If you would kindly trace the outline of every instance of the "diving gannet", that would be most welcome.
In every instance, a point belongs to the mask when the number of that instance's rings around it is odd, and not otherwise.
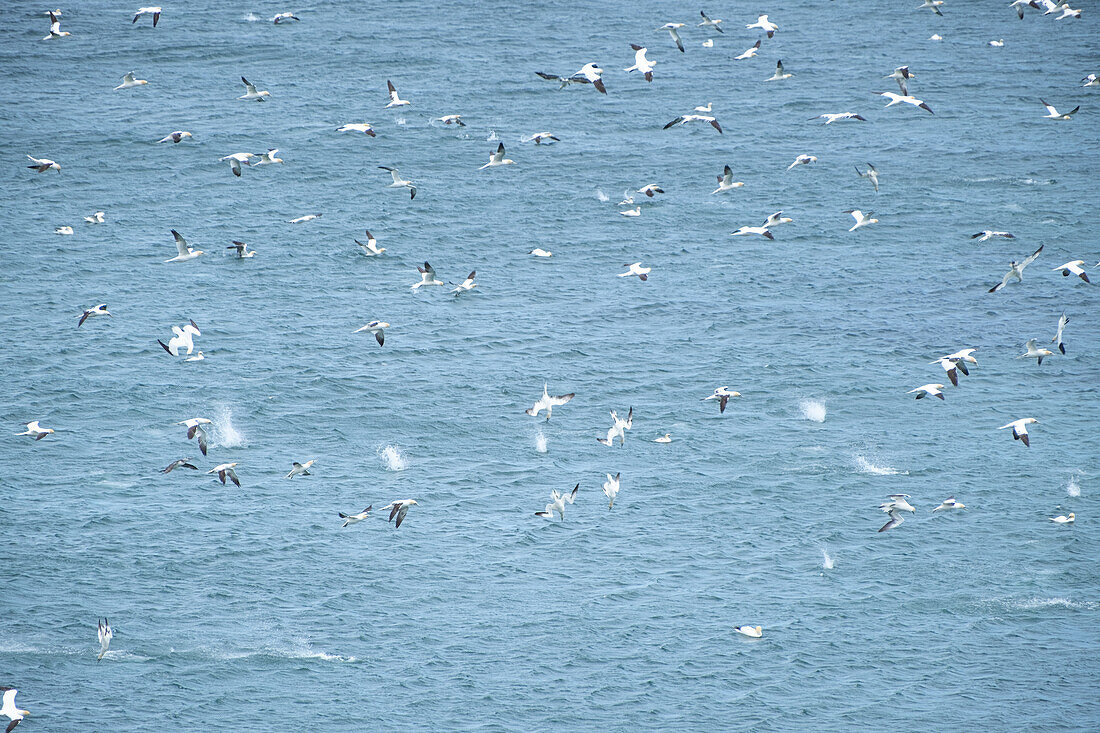
[[[549,421],[554,407],[563,405],[567,403],[575,397],[575,393],[570,393],[558,396],[550,396],[547,390],[547,386],[544,382],[544,391],[542,396],[536,401],[532,407],[525,410],[525,413],[534,417],[538,417],[540,411],[546,410],[546,420]]]

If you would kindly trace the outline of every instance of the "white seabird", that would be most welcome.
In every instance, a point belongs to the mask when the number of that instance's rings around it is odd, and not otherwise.
[[[198,350],[194,355],[183,360],[186,362],[195,362],[205,360],[204,354],[202,350]]]
[[[720,408],[720,413],[724,413],[728,402],[731,397],[740,397],[741,393],[729,390],[728,386],[723,386],[714,390],[712,394],[702,399],[702,401],[713,400],[718,400]]]
[[[940,365],[947,375],[953,386],[958,386],[958,379],[957,372],[962,371],[967,377],[969,373],[964,362],[948,357],[942,357],[930,363]]]
[[[1091,73],[1084,77],[1081,81],[1083,82],[1082,87],[1096,86],[1100,86],[1100,76],[1095,73]]]
[[[799,154],[794,161],[790,164],[786,170],[789,171],[798,166],[817,162],[818,158],[807,154]]]
[[[70,226],[62,226],[54,229],[54,233],[60,235],[73,235],[75,230]]]
[[[1028,434],[1027,425],[1040,423],[1037,419],[1029,417],[1015,420],[997,429],[1004,429],[1011,428],[1014,440],[1020,440],[1026,447],[1030,447]]]
[[[579,482],[570,493],[565,494],[560,493],[556,490],[552,490],[550,494],[551,501],[542,512],[535,512],[535,516],[552,519],[555,512],[559,515],[561,520],[564,520],[565,503],[573,504],[579,487]]]
[[[163,143],[167,142],[178,143],[187,138],[193,139],[193,134],[188,131],[177,130],[170,133],[157,141],[159,143]]]
[[[921,399],[927,396],[932,396],[937,397],[942,400],[946,400],[941,390],[945,387],[942,383],[930,383],[908,391],[907,393],[916,393],[916,399]]]
[[[291,12],[283,12],[276,15],[270,19],[275,25],[292,20],[297,22],[301,20]]]
[[[941,16],[943,15],[939,8],[944,4],[944,0],[923,0],[922,5],[917,7],[916,9],[928,8],[937,15]]]
[[[386,109],[403,106],[407,106],[412,105],[410,101],[401,99],[392,81],[387,80],[388,93],[390,101],[385,106]]]
[[[712,112],[712,104],[713,103],[709,102],[705,105],[697,106],[693,110],[697,112],[708,113]]]
[[[100,651],[97,657],[97,661],[101,660],[107,652],[113,636],[113,631],[107,618],[103,618],[101,621],[97,619],[97,633],[100,646]]]
[[[109,312],[105,303],[101,303],[92,308],[83,310],[82,314],[78,322],[78,327],[80,327],[88,318],[102,316],[107,315],[105,316],[113,317],[111,313]]]
[[[860,210],[846,210],[842,213],[848,213],[854,218],[855,224],[847,231],[851,232],[857,229],[874,223],[878,223],[879,220],[875,218],[871,218],[874,212],[868,212],[865,214]]]
[[[300,475],[304,476],[308,475],[312,475],[308,469],[315,463],[315,459],[311,459],[303,463],[295,461],[292,464],[292,468],[289,473],[284,477],[287,479],[292,479],[296,476]]]
[[[122,82],[119,86],[115,87],[114,90],[126,89],[139,86],[147,85],[149,81],[145,80],[136,79],[132,71],[124,75]]]
[[[1052,343],[1056,343],[1058,350],[1064,355],[1066,352],[1062,337],[1063,337],[1063,331],[1069,320],[1064,311],[1059,319],[1055,336],[1051,340]]]
[[[724,132],[715,117],[701,114],[689,114],[679,116],[665,125],[663,129],[668,129],[674,126],[682,126],[692,122],[706,122],[716,129],[720,133]]]
[[[663,194],[666,192],[657,183],[649,183],[638,189],[636,192],[641,193],[650,198],[655,197],[655,194]]]
[[[1048,518],[1053,522],[1061,524],[1067,524],[1075,522],[1075,514],[1071,512],[1067,515],[1061,515],[1056,517]]]
[[[456,125],[460,127],[465,127],[466,125],[462,120],[460,114],[449,114],[435,119],[435,121],[441,122],[445,125]]]
[[[879,191],[878,173],[874,166],[867,162],[867,171],[860,171],[857,165],[855,169],[858,175],[862,178],[866,178],[872,182],[875,192]]]
[[[620,472],[613,477],[608,472],[606,475],[607,479],[602,486],[604,492],[609,501],[609,510],[613,508],[614,502],[620,489]]]
[[[636,44],[630,44],[635,53],[635,60],[633,65],[623,70],[627,72],[638,71],[644,75],[646,82],[651,82],[653,78],[653,71],[656,61],[651,61],[646,58],[647,48]]]
[[[631,407],[625,420],[618,417],[615,410],[609,411],[613,421],[612,427],[608,429],[607,438],[596,438],[597,442],[607,446],[612,446],[615,437],[620,437],[620,447],[625,443],[625,431],[632,429],[632,422],[633,408]]]
[[[361,123],[347,123],[338,128],[337,131],[342,132],[346,132],[350,131],[363,133],[372,137],[376,137],[376,133],[370,123],[365,122]]]
[[[532,407],[525,410],[525,413],[534,417],[538,417],[540,411],[546,410],[546,420],[549,421],[554,407],[563,405],[567,403],[575,397],[575,393],[570,393],[558,396],[552,396],[548,394],[547,386],[544,382],[544,391],[541,397],[536,401]]]
[[[667,433],[653,440],[653,442],[665,444],[672,442],[671,433]]]
[[[206,471],[207,475],[216,474],[223,485],[226,484],[226,479],[229,479],[238,487],[242,486],[234,470],[238,462],[220,464],[209,471]]]
[[[409,499],[395,501],[380,510],[385,511],[389,508],[390,512],[388,521],[392,521],[396,516],[396,524],[395,528],[399,528],[405,517],[410,507],[419,503],[415,500]]]
[[[748,29],[758,28],[766,32],[768,38],[773,38],[775,30],[778,30],[779,26],[768,19],[768,15],[760,15],[755,23],[746,25],[747,30]]]
[[[377,241],[371,234],[369,230],[365,230],[367,241],[365,245],[358,240],[354,239],[353,240],[364,252],[368,256],[376,256],[380,255],[386,251],[386,248],[381,248],[377,246]]]
[[[734,60],[745,60],[756,56],[761,46],[761,41],[757,40],[755,44],[751,47],[737,56],[734,57]]]
[[[985,230],[971,235],[970,239],[976,239],[979,243],[987,241],[991,238],[997,237],[999,238],[1014,239],[1016,236],[1008,232],[988,230]]]
[[[278,149],[270,149],[266,152],[259,155],[260,160],[253,165],[259,166],[272,164],[283,163],[283,159],[276,157]]]
[[[223,162],[228,161],[232,172],[236,177],[242,176],[242,164],[252,166],[252,158],[256,157],[255,154],[242,152],[243,153],[236,153],[220,158],[218,162]]]
[[[70,36],[70,32],[60,30],[60,22],[57,13],[50,11],[48,12],[51,22],[49,34],[40,40],[48,40]]]
[[[639,217],[641,214],[641,210],[640,206],[623,211],[618,212],[623,216],[632,217]]]
[[[44,428],[41,427],[39,421],[33,421],[26,424],[26,430],[23,432],[14,434],[18,436],[29,436],[33,437],[35,441],[39,441],[48,435],[56,433],[54,429]]]
[[[619,277],[629,277],[636,276],[643,282],[648,279],[648,274],[652,268],[644,267],[641,266],[641,262],[634,262],[636,263],[623,264],[629,268],[627,272],[618,274]]]
[[[416,267],[421,276],[421,280],[410,287],[413,291],[423,286],[430,285],[436,285],[441,286],[445,284],[436,278],[436,273],[433,267],[426,261],[422,265]]]
[[[880,504],[879,508],[884,512],[888,513],[892,510],[902,511],[915,512],[915,507],[910,504],[907,500],[912,497],[907,494],[894,494],[888,496],[889,501]]]
[[[287,221],[287,223],[295,224],[300,223],[305,223],[322,217],[324,215],[321,213],[317,213],[315,214],[309,214],[297,217]]]
[[[1043,358],[1048,356],[1052,356],[1054,352],[1044,348],[1038,348],[1036,345],[1036,339],[1030,339],[1025,343],[1026,352],[1015,358],[1037,358],[1037,365],[1041,365]]]
[[[1006,44],[1002,38],[998,40],[992,40],[988,42],[988,45],[992,47],[1002,47]]]
[[[470,291],[478,285],[474,280],[477,271],[471,271],[465,280],[457,285],[451,292],[457,296],[458,294]]]
[[[35,170],[39,173],[42,173],[52,169],[60,173],[61,167],[59,164],[52,160],[48,159],[39,159],[29,155],[25,156],[32,161],[32,165],[26,166],[30,169]]]
[[[867,120],[860,115],[855,113],[826,113],[810,118],[810,120],[823,119],[825,120],[825,125],[831,124],[834,122],[844,120],[852,120],[865,121]]]
[[[770,231],[767,225],[755,227],[749,226],[742,226],[736,231],[731,233],[731,236],[740,236],[754,234],[759,235],[774,240],[774,236]]]
[[[231,249],[236,250],[236,255],[238,259],[247,258],[251,258],[255,256],[255,251],[251,250],[248,250],[248,246],[245,242],[237,240],[232,240],[232,244],[225,249]]]
[[[165,262],[183,262],[191,260],[200,256],[205,252],[202,250],[196,250],[190,247],[186,241],[175,229],[170,230],[176,244],[178,253],[175,257],[165,260]]]
[[[601,94],[607,94],[606,88],[602,80],[603,69],[596,64],[590,62],[569,77],[563,77],[536,71],[537,75],[545,79],[559,81],[561,89],[570,84],[576,83],[585,84],[592,84]]]
[[[787,72],[785,70],[781,60],[778,59],[775,73],[764,81],[773,81],[789,79],[793,76],[793,73]]]
[[[1056,108],[1042,100],[1040,101],[1049,113],[1043,118],[1061,121],[1070,120],[1073,114],[1074,114],[1080,109],[1079,105],[1066,113],[1060,113]]]
[[[1065,278],[1072,274],[1076,275],[1082,280],[1087,283],[1091,283],[1083,267],[1086,261],[1078,259],[1078,260],[1071,261],[1052,269],[1052,271],[1060,271]]]
[[[545,144],[549,145],[555,142],[560,142],[560,139],[550,132],[539,132],[521,139],[522,142],[529,142],[533,141],[537,145]]]
[[[198,467],[190,463],[191,458],[184,458],[175,460],[159,472],[167,474],[178,468],[186,468],[194,470],[198,470]]]
[[[738,181],[733,181],[733,175],[732,170],[728,164],[724,166],[723,174],[717,177],[719,185],[712,193],[712,195],[731,190],[745,186],[744,182]]]
[[[105,212],[101,211],[97,211],[91,216],[84,217],[84,222],[91,224],[97,224],[104,223],[105,219]]]
[[[884,76],[883,78],[891,78],[896,81],[903,96],[908,96],[908,91],[907,84],[908,80],[916,78],[910,71],[908,66],[901,66],[894,69],[892,73]]]
[[[505,155],[505,147],[503,142],[499,142],[497,150],[489,155],[489,161],[477,170],[481,170],[492,167],[515,164],[515,161],[504,157]]]
[[[891,92],[877,92],[876,94],[890,100],[886,106],[888,108],[899,103],[905,103],[925,110],[932,114],[934,114],[930,107],[924,101],[912,96],[899,94]]]
[[[173,326],[172,330],[175,336],[166,344],[158,339],[158,343],[172,356],[178,356],[181,348],[186,347],[186,352],[189,356],[194,349],[193,340],[193,336],[201,336],[201,332],[193,320],[189,320],[183,327]],[[205,420],[208,424],[211,421]]]
[[[724,33],[720,26],[723,21],[722,19],[712,19],[708,17],[704,11],[700,11],[700,15],[704,20],[697,25],[701,27],[709,27],[720,33]]]
[[[734,631],[745,636],[752,638],[762,638],[762,627],[758,625],[756,626],[742,625],[740,626],[734,627]]]
[[[1014,279],[1018,282],[1022,282],[1022,272],[1029,264],[1035,260],[1042,251],[1045,245],[1040,245],[1040,247],[1018,264],[1016,261],[1010,262],[1010,271],[1004,275],[1002,281],[988,290],[990,293],[999,291],[1007,285],[1010,280]]]
[[[212,420],[205,418],[193,418],[178,422],[177,425],[183,425],[187,427],[187,440],[197,437],[200,450],[203,455],[206,456],[208,447],[208,434],[202,426],[212,424]]]
[[[139,18],[146,15],[152,15],[152,25],[155,29],[159,20],[162,10],[160,6],[151,6],[149,7],[142,7],[136,10],[132,20],[132,24],[136,23]]]
[[[543,249],[539,248],[535,248],[528,253],[529,254],[538,257],[547,258],[551,257],[552,253]]]
[[[781,210],[768,216],[763,225],[763,228],[769,228],[786,223],[790,223],[794,220],[789,217],[782,217],[783,211]]]
[[[681,37],[679,36],[678,29],[684,27],[684,23],[669,22],[655,30],[667,30],[674,41],[678,49],[683,53],[685,50]]]
[[[264,102],[270,95],[270,92],[265,90],[259,92],[256,87],[243,76],[240,78],[246,87],[246,93],[236,99],[240,100]]]
[[[382,166],[377,167],[391,173],[393,181],[387,188],[407,188],[410,192],[410,199],[414,199],[418,190],[411,180],[405,180],[400,177],[398,169],[392,167]]]
[[[338,512],[339,517],[345,520],[342,529],[362,521],[368,518],[373,507],[371,505],[358,514],[349,515],[342,512]]]
[[[8,717],[10,722],[5,729],[5,733],[11,733],[14,729],[25,717],[30,715],[30,711],[17,708],[15,704],[15,698],[18,692],[17,690],[13,688],[0,686],[0,691],[3,691],[3,704],[0,708],[0,715]]]
[[[936,507],[931,511],[936,512],[941,510],[958,509],[965,509],[966,505],[957,501],[953,496],[944,500],[939,506]]]

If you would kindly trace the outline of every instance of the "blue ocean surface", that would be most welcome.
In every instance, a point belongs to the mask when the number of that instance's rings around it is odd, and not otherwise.
[[[4,384],[0,449],[0,685],[19,688],[19,731],[605,731],[1090,730],[1100,729],[1100,566],[1098,559],[1100,269],[1090,285],[1051,269],[1069,260],[1099,261],[1096,167],[1100,90],[1079,80],[1100,70],[1097,8],[1065,21],[1029,8],[1021,22],[1005,2],[945,3],[941,18],[916,3],[784,0],[757,7],[735,4],[438,2],[243,4],[200,1],[165,6],[157,28],[118,2],[63,6],[64,38],[47,41],[46,5],[15,1],[0,8],[0,383]],[[914,400],[908,389],[947,380],[934,358],[972,346],[979,364],[940,400]],[[872,95],[898,88],[885,74],[906,63],[931,113]],[[536,70],[567,76],[591,61],[601,64],[608,93],[539,79]],[[193,318],[200,362],[170,357],[157,344]],[[449,286],[411,289],[425,260],[450,284],[477,270],[475,291],[452,297]],[[916,511],[887,533],[877,506],[891,493],[909,494]],[[1029,338],[1046,347],[1064,310],[1066,355],[1017,360]],[[272,149],[286,162],[232,173],[221,156]],[[524,415],[547,384],[550,394],[576,393],[549,421]],[[732,60],[764,35],[744,27],[765,11],[781,28],[751,60]],[[728,235],[779,210],[792,219],[769,239]],[[563,521],[535,517],[550,495],[580,483]],[[665,189],[627,218],[615,202],[649,182]],[[725,134],[703,124],[661,128],[709,101]],[[196,416],[212,420],[207,458],[177,422]],[[631,406],[635,417],[622,448],[595,442]],[[1009,266],[1044,245],[1020,282],[988,294]],[[637,42],[657,63],[652,83],[628,73]],[[96,620],[107,616],[116,631],[109,653],[97,663]],[[398,531],[379,507],[403,498],[417,499]],[[998,426],[1035,416],[1029,449]],[[204,255],[174,264],[173,228]],[[206,470],[233,461],[243,487],[224,486]],[[272,95],[266,103],[239,101],[242,75]],[[419,188],[411,201],[378,166],[396,167]],[[32,419],[58,431],[39,442],[13,435]],[[500,140],[517,164],[479,171]],[[356,329],[374,318],[389,322],[384,347]],[[723,413],[705,397],[722,384],[740,392]],[[880,222],[851,233],[847,208],[873,212]],[[711,196],[724,164],[745,187]],[[386,253],[367,258],[354,243],[368,228]],[[618,471],[623,488],[610,511],[600,485]],[[1078,113],[1069,121],[1044,120],[1041,100]],[[61,173],[28,171],[26,155],[59,161]],[[112,315],[76,325],[82,310],[106,301]],[[810,122],[810,117],[858,111],[867,122]],[[653,268],[647,282],[616,276],[636,261]],[[724,20],[725,34],[697,27],[699,9]],[[338,516],[371,506],[373,517],[344,529]],[[684,54],[658,25],[683,21]],[[412,105],[386,111],[388,79]],[[343,123],[367,121],[378,137],[336,131]],[[285,479],[292,462],[311,459],[313,475]],[[881,191],[854,173],[870,162],[880,173]],[[1015,239],[970,240],[981,229],[1012,231]],[[542,130],[561,138],[548,147],[520,140]],[[257,256],[236,260],[230,241],[245,240]],[[129,70],[149,85],[114,92]],[[177,129],[195,134],[179,145],[155,141]],[[780,58],[793,78],[765,83]],[[290,9],[302,20],[275,26],[269,17]],[[159,470],[189,456],[201,470]],[[759,640],[735,633],[741,624],[764,627]],[[968,508],[932,513],[950,495]],[[465,128],[432,120],[461,113]],[[785,170],[800,153],[818,162]]]

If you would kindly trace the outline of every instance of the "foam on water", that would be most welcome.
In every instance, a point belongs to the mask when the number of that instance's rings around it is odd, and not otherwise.
[[[500,140],[495,130],[491,130],[486,140],[489,142],[494,142]]]
[[[876,475],[896,475],[903,472],[890,467],[876,465],[861,454],[854,457],[855,466],[859,472]]]
[[[835,559],[828,554],[827,548],[822,548],[822,553],[823,557],[822,568],[826,570],[830,570],[834,568],[835,564]]]
[[[548,442],[546,437],[540,430],[535,437],[535,447],[537,452],[542,453],[547,453],[547,444]]]
[[[232,412],[229,408],[221,406],[213,419],[214,435],[215,442],[220,446],[225,447],[237,447],[242,445],[245,441],[244,435],[234,426],[232,419]]]
[[[826,417],[826,407],[823,401],[805,399],[798,404],[803,418],[809,420],[820,423],[824,422]]]
[[[407,458],[399,446],[395,444],[390,444],[379,447],[377,452],[386,470],[393,471],[402,471],[406,469],[408,465]]]
[[[1078,480],[1076,476],[1071,476],[1067,486],[1067,494],[1071,497],[1079,497],[1081,492]]]
[[[611,198],[601,190],[596,188],[596,195],[598,200],[602,202],[608,202]]]

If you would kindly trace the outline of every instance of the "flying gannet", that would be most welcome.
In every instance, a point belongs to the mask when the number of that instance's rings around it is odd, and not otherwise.
[[[135,13],[132,20],[132,24],[136,23],[138,19],[145,15],[152,15],[152,25],[155,29],[159,20],[162,10],[158,5],[153,7],[140,7]]]
[[[623,265],[629,268],[627,272],[618,274],[619,277],[629,277],[636,276],[643,282],[648,279],[648,274],[652,268],[644,267],[641,266],[641,262],[636,262]]]
[[[731,236],[740,236],[754,234],[759,235],[774,240],[774,236],[766,225],[757,227],[748,226],[742,226],[736,231],[731,233]]]
[[[201,336],[201,332],[193,320],[189,320],[189,323],[181,327],[173,325],[172,330],[175,336],[166,344],[158,339],[158,342],[166,352],[173,356],[178,356],[181,348],[186,347],[186,352],[189,356],[193,351],[194,347],[193,340],[193,336]]]
[[[456,296],[464,292],[469,292],[478,285],[474,280],[477,271],[471,271],[465,280],[457,285],[451,292]]]
[[[958,386],[958,379],[957,372],[962,371],[964,375],[969,376],[969,373],[965,363],[960,360],[952,359],[948,357],[942,357],[930,363],[940,365],[947,375],[953,386]]]
[[[908,89],[907,84],[909,79],[914,79],[917,77],[910,72],[908,65],[895,68],[892,73],[884,76],[883,78],[891,78],[896,81],[903,96],[908,96]]]
[[[49,34],[40,40],[48,40],[71,36],[70,32],[60,30],[60,21],[58,18],[57,14],[51,11],[52,12],[48,12],[51,22]]]
[[[737,56],[734,57],[734,60],[745,60],[756,56],[761,46],[761,41],[757,40],[755,44],[751,47]]]
[[[939,506],[935,507],[932,511],[935,512],[943,510],[958,509],[965,509],[966,505],[957,501],[953,496],[944,500]]]
[[[345,521],[341,528],[345,528],[351,525],[360,522],[368,518],[373,507],[371,505],[358,514],[349,515],[342,512],[338,512],[339,517],[345,520]]]
[[[1073,114],[1074,114],[1080,109],[1079,105],[1066,113],[1060,113],[1056,108],[1042,100],[1040,101],[1049,113],[1043,118],[1061,121],[1070,120]]]
[[[255,251],[251,250],[248,250],[248,246],[245,242],[237,240],[232,240],[232,244],[225,249],[231,249],[236,250],[236,257],[239,259],[255,257]]]
[[[277,149],[270,149],[266,152],[259,155],[260,160],[253,165],[259,166],[272,164],[283,163],[283,159],[276,157]]]
[[[716,129],[720,133],[724,132],[715,117],[698,114],[689,114],[687,115],[681,115],[665,125],[663,129],[668,129],[674,126],[682,126],[692,122],[706,122]]]
[[[386,248],[381,248],[377,246],[377,241],[371,234],[369,230],[365,230],[367,241],[365,245],[360,241],[353,239],[358,246],[362,249],[365,255],[370,256],[376,256],[380,255],[386,251]]]
[[[937,397],[942,400],[945,400],[942,390],[944,385],[940,383],[930,383],[908,391],[907,393],[916,393],[916,399],[921,399],[927,396],[932,396]]]
[[[271,20],[275,25],[289,21],[299,21],[301,20],[290,12],[283,12],[275,15]]]
[[[84,221],[89,224],[99,224],[104,223],[105,219],[105,212],[101,211],[97,211],[91,216],[84,217]]]
[[[426,261],[422,265],[416,267],[421,276],[421,280],[410,287],[413,291],[423,286],[432,285],[442,286],[444,283],[436,278],[436,273],[433,267]]]
[[[186,241],[175,229],[171,230],[178,252],[177,256],[164,261],[167,262],[185,262],[199,257],[205,251],[192,249]]]
[[[388,521],[392,521],[396,516],[396,524],[395,529],[400,527],[410,507],[418,504],[417,500],[408,499],[395,501],[381,509],[381,511],[391,510]]]
[[[80,327],[88,318],[102,316],[107,315],[105,316],[113,317],[111,313],[109,312],[105,303],[101,303],[92,308],[83,310],[78,322],[78,327]]]
[[[588,63],[578,71],[569,77],[563,77],[542,72],[535,73],[542,78],[560,82],[559,90],[565,88],[567,85],[576,83],[583,84],[592,84],[600,93],[607,94],[606,88],[601,77],[603,70],[596,63]]]
[[[145,80],[136,79],[132,71],[124,75],[122,82],[119,86],[115,87],[114,90],[126,89],[139,86],[147,85],[149,81]]]
[[[944,0],[923,0],[922,5],[917,7],[916,9],[928,8],[937,15],[941,16],[943,15],[939,8],[944,4]]]
[[[401,99],[392,81],[387,80],[388,93],[390,101],[385,106],[386,109],[403,106],[407,106],[412,105],[410,101]]]
[[[570,393],[558,396],[552,396],[548,394],[547,386],[544,382],[544,391],[541,397],[536,401],[532,407],[525,410],[526,414],[534,417],[538,417],[540,411],[546,410],[546,420],[549,421],[554,407],[563,405],[567,403],[575,397],[575,393]]]
[[[33,437],[35,441],[41,440],[48,435],[56,433],[54,429],[44,428],[41,427],[39,421],[33,421],[26,424],[26,430],[23,432],[14,434],[18,436],[29,436]]]
[[[627,72],[638,71],[644,75],[646,82],[651,82],[653,78],[653,71],[656,61],[651,61],[646,58],[647,48],[636,44],[630,44],[631,48],[635,51],[635,60],[633,65],[623,70]]]
[[[924,101],[909,95],[903,95],[891,92],[872,92],[890,100],[886,106],[888,108],[899,103],[905,103],[925,110],[932,114],[934,114],[930,107]]]
[[[242,173],[242,164],[252,166],[252,158],[256,157],[253,153],[236,153],[220,158],[218,162],[223,162],[228,161],[232,172],[236,177],[241,177]]]
[[[187,138],[193,139],[193,134],[188,131],[177,130],[170,133],[157,141],[159,143],[163,143],[167,142],[178,143]]]
[[[620,447],[625,443],[625,431],[632,429],[632,420],[633,408],[631,407],[626,419],[619,418],[615,410],[609,411],[613,421],[612,427],[608,429],[607,438],[596,438],[597,442],[607,446],[612,446],[615,437],[620,437]]]
[[[723,386],[714,390],[712,394],[706,397],[702,398],[702,401],[713,400],[718,400],[720,408],[720,413],[724,413],[728,402],[731,397],[740,397],[741,393],[729,390],[728,386]]]
[[[555,512],[559,515],[561,520],[564,520],[565,503],[573,504],[579,487],[579,482],[571,492],[563,494],[553,489],[550,494],[551,501],[542,512],[535,512],[535,516],[552,519]]]
[[[1100,75],[1094,73],[1090,73],[1080,81],[1084,82],[1083,83],[1082,87],[1096,86],[1100,86]]]
[[[731,190],[745,186],[744,182],[738,181],[733,181],[733,174],[729,165],[724,166],[723,174],[717,177],[719,185],[712,193],[712,195]]]
[[[3,704],[0,708],[0,715],[8,717],[10,722],[5,729],[5,733],[11,733],[14,729],[25,717],[30,715],[30,711],[17,708],[15,704],[15,698],[18,692],[15,688],[0,686],[0,691],[3,691]]]
[[[30,169],[35,170],[39,173],[42,173],[52,169],[60,173],[61,167],[59,164],[52,160],[48,159],[39,159],[29,155],[25,156],[32,161],[32,165],[26,166]]]
[[[757,28],[766,32],[768,38],[773,38],[775,30],[778,30],[779,26],[768,19],[768,15],[760,15],[755,23],[746,25],[747,29]]]
[[[685,23],[679,23],[669,22],[655,30],[667,30],[679,50],[683,53],[685,50],[684,45],[678,31],[680,28],[684,27]]]
[[[1036,339],[1030,339],[1025,343],[1026,352],[1015,358],[1037,358],[1037,365],[1041,365],[1043,358],[1053,355],[1053,352],[1048,349],[1036,347]]]
[[[373,334],[380,347],[384,345],[384,329],[390,327],[389,323],[378,320],[371,321],[352,333],[368,332]]]
[[[321,213],[314,214],[309,214],[297,217],[287,221],[287,223],[295,224],[308,222],[322,217],[324,215]]]
[[[555,142],[560,142],[560,139],[550,132],[540,132],[521,139],[522,142],[529,142],[533,141],[537,145],[545,144],[549,145]]]
[[[806,165],[817,162],[817,157],[805,154],[799,154],[794,161],[790,164],[786,170],[789,171],[798,166],[802,165]]]
[[[782,217],[783,211],[781,210],[768,216],[763,225],[761,226],[764,228],[769,228],[786,223],[790,223],[794,220],[789,217]]]
[[[504,157],[505,155],[505,147],[502,141],[500,142],[496,151],[490,154],[488,162],[480,167],[478,170],[482,170],[487,168],[515,164],[515,161]]]
[[[838,113],[834,114],[826,113],[810,118],[810,120],[823,119],[825,120],[825,126],[841,120],[852,120],[867,121],[861,115],[854,113]]]
[[[1009,272],[1004,275],[1002,281],[988,290],[990,293],[999,291],[1007,285],[1010,280],[1014,279],[1018,282],[1022,282],[1022,275],[1023,271],[1029,264],[1035,260],[1042,251],[1045,245],[1040,245],[1041,246],[1021,262],[1011,261]]]
[[[258,91],[256,87],[243,76],[240,78],[246,87],[246,93],[236,99],[240,100],[264,102],[270,95],[270,91]]]
[[[971,235],[970,239],[976,239],[979,243],[987,241],[991,238],[996,237],[1010,239],[1014,239],[1016,236],[1008,232],[988,230],[984,230],[975,234]]]
[[[174,461],[160,471],[162,473],[167,474],[178,468],[185,468],[195,470],[199,468],[191,463],[190,464],[191,458],[182,458]]]
[[[287,479],[292,479],[296,476],[301,475],[303,476],[312,475],[308,469],[315,463],[315,459],[311,459],[303,463],[295,461],[292,464],[292,468],[289,473],[284,477]]]
[[[1064,311],[1059,319],[1055,336],[1051,340],[1052,343],[1056,343],[1058,350],[1064,355],[1066,352],[1063,340],[1063,331],[1069,320]]]
[[[97,661],[101,660],[107,652],[113,636],[113,630],[106,617],[101,620],[97,620],[97,633],[100,646],[100,651],[97,657]]]
[[[350,131],[355,132],[360,132],[372,137],[376,137],[376,133],[370,123],[364,122],[362,123],[347,123],[338,128],[337,131],[342,132],[346,132]]]
[[[1076,275],[1082,280],[1087,283],[1091,283],[1083,267],[1086,261],[1078,259],[1073,261],[1068,262],[1058,267],[1052,269],[1052,271],[1060,271],[1065,278],[1072,274]]]
[[[764,81],[775,81],[788,79],[792,77],[794,73],[785,72],[781,59],[777,63],[775,73]]]
[[[414,199],[418,190],[411,180],[405,180],[400,177],[398,169],[392,167],[382,166],[377,167],[391,173],[393,181],[387,188],[405,188],[409,189],[410,195],[410,199]]]
[[[1027,425],[1032,424],[1040,424],[1037,419],[1029,417],[1015,420],[997,429],[1004,429],[1011,428],[1014,440],[1020,440],[1026,447],[1030,448]]]
[[[709,27],[718,32],[724,33],[720,26],[723,21],[722,19],[712,19],[708,17],[704,11],[700,11],[700,15],[704,20],[697,25],[701,27]]]
[[[655,197],[655,194],[665,194],[665,190],[655,183],[649,183],[638,189],[636,192],[641,193],[650,198]]]
[[[613,477],[608,472],[606,475],[607,479],[602,486],[604,492],[609,501],[609,511],[613,508],[614,502],[620,489],[620,472]]]
[[[846,210],[842,213],[848,213],[854,218],[855,224],[847,231],[851,232],[862,227],[875,223],[878,223],[879,220],[875,218],[871,218],[874,212],[868,212],[865,214],[860,210]]]
[[[234,470],[238,462],[220,464],[209,471],[206,471],[207,475],[216,474],[223,485],[226,484],[226,479],[229,479],[238,487],[242,486]]]
[[[855,169],[858,175],[862,178],[866,178],[872,182],[875,192],[879,191],[878,173],[874,166],[867,162],[867,171],[860,171],[857,165]]]

